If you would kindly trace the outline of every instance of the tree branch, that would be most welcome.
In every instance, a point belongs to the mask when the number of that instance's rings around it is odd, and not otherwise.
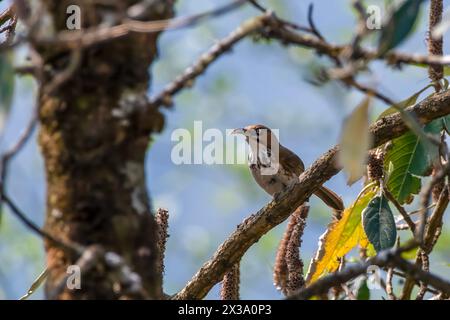
[[[314,296],[327,293],[330,288],[344,283],[362,274],[366,273],[368,267],[374,265],[381,267],[389,266],[398,268],[415,279],[430,285],[439,290],[445,293],[450,293],[450,282],[431,273],[425,271],[413,264],[403,259],[400,255],[403,249],[399,248],[380,252],[378,255],[369,259],[363,263],[348,267],[341,271],[328,275],[317,281],[308,287],[301,290],[289,298],[303,300],[308,299]]]
[[[273,200],[255,214],[250,217],[245,225],[241,224],[218,249],[211,259],[204,264],[191,280],[179,293],[174,296],[175,299],[202,299],[214,285],[220,281],[225,273],[243,256],[246,251],[266,233],[289,217],[292,212],[307,200],[318,187],[338,173],[340,170],[335,159],[340,146],[334,146],[317,160],[300,177],[298,182],[292,185],[283,193],[275,196]],[[427,123],[434,119],[450,113],[450,90],[442,93],[434,94],[413,107],[406,109],[414,114],[420,123]],[[374,148],[406,132],[407,128],[398,113],[380,119],[370,127],[370,131],[374,138]]]
[[[312,49],[314,49],[320,54],[324,54],[330,57],[338,58],[348,47],[347,45],[337,45],[326,42],[314,36],[307,34],[303,34],[286,29],[277,27],[274,20],[272,18],[269,32],[267,36],[281,40],[285,44],[293,44]],[[372,60],[376,59],[381,60],[385,60],[387,64],[393,65],[410,64],[442,65],[446,65],[450,64],[450,55],[443,56],[437,55],[429,55],[413,54],[391,51],[383,55],[379,55],[379,51],[361,48],[358,53],[360,58],[368,60]]]
[[[339,61],[339,56],[348,49],[348,45],[334,45],[329,43],[317,36],[291,31],[289,22],[280,19],[269,10],[263,15],[252,18],[244,22],[226,37],[215,44],[181,74],[170,83],[159,93],[151,99],[150,105],[155,108],[162,106],[171,107],[173,103],[173,97],[185,88],[190,88],[197,77],[201,75],[223,54],[229,51],[234,45],[254,32],[260,30],[264,36],[280,40],[285,44],[294,44],[316,50],[318,53],[327,55],[334,60]],[[415,54],[402,53],[391,51],[381,57],[377,51],[360,48],[358,52],[359,56],[367,60],[378,59],[383,59],[389,64],[397,65],[402,64],[414,64],[443,65],[450,64],[450,56],[421,55]],[[384,95],[370,88],[364,86],[351,79],[343,82],[363,92],[372,94],[387,104],[394,105],[393,101]]]
[[[216,17],[229,12],[245,4],[249,0],[234,0],[234,1],[212,10],[190,16],[168,19],[159,20],[143,21],[132,19],[126,19],[123,23],[113,26],[107,26],[95,27],[88,29],[76,31],[61,31],[55,36],[45,37],[33,39],[36,43],[55,46],[61,49],[75,49],[86,48],[103,42],[121,38],[133,32],[142,33],[151,33],[160,32],[166,30],[173,30],[192,26],[206,19]]]
[[[184,88],[187,87],[191,87],[194,79],[205,72],[208,67],[220,56],[225,53],[234,45],[248,35],[264,26],[264,21],[269,15],[263,15],[248,20],[243,23],[226,37],[213,46],[171,83],[166,86],[161,93],[160,93],[151,100],[150,104],[154,106],[172,106],[172,97]]]

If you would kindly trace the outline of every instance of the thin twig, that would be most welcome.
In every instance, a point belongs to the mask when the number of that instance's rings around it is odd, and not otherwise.
[[[47,240],[50,241],[59,247],[70,252],[73,252],[77,254],[81,254],[83,252],[83,248],[76,244],[69,243],[57,238],[38,227],[34,222],[30,220],[6,194],[2,194],[2,199],[6,205],[10,208],[13,214],[27,227],[38,235]]]
[[[6,151],[0,156],[0,216],[1,214],[2,201],[1,197],[5,192],[7,176],[9,171],[9,164],[13,157],[15,157],[27,143],[32,135],[37,124],[37,115],[36,104],[33,108],[31,117],[23,132],[17,141]]]
[[[423,189],[421,193],[421,214],[418,231],[416,235],[416,240],[423,244],[425,237],[425,231],[428,218],[428,209],[431,195],[434,185],[440,182],[449,174],[450,170],[450,161],[444,165],[442,169],[438,170],[431,180]]]
[[[443,217],[449,203],[449,196],[448,185],[446,185],[442,191],[437,202],[434,210],[428,222],[428,225],[426,229],[423,246],[424,249],[427,254],[431,253],[431,252],[439,237],[441,233],[442,229],[443,221]]]
[[[144,33],[152,33],[189,27],[199,23],[204,20],[222,15],[236,9],[246,3],[249,0],[237,0],[212,10],[189,16],[170,19],[147,21],[142,21],[130,19],[121,24],[110,27],[95,27],[78,31],[71,30],[69,31],[62,31],[54,37],[53,36],[34,39],[37,43],[61,47],[62,48],[77,49],[86,48],[101,43],[123,37],[133,32]]]
[[[153,106],[172,106],[172,97],[184,88],[192,85],[192,81],[200,75],[204,73],[209,66],[220,56],[231,48],[235,44],[251,33],[263,27],[264,23],[262,22],[269,16],[265,15],[249,19],[243,23],[226,37],[213,46],[179,76],[172,82],[165,87],[162,92],[152,98],[150,104]]]
[[[309,286],[301,290],[289,298],[303,300],[326,293],[331,288],[344,283],[366,272],[368,267],[375,265],[382,267],[389,266],[396,267],[408,274],[415,279],[423,282],[445,293],[450,293],[450,282],[431,273],[425,271],[413,264],[401,258],[401,253],[407,250],[411,250],[410,245],[402,248],[386,250],[381,252],[374,257],[370,258],[366,262],[347,267],[342,271],[328,275],[320,279]]]
[[[386,281],[386,292],[390,300],[396,300],[396,297],[394,293],[392,281],[393,279],[393,273],[394,269],[393,267],[389,267],[387,272]]]
[[[394,205],[401,215],[403,219],[413,233],[414,234],[416,227],[415,223],[412,220],[404,208],[396,199],[386,187],[383,183],[382,185],[383,191],[383,193],[390,202],[394,204]]]
[[[416,297],[416,300],[423,300],[423,298],[426,292],[427,292],[428,286],[426,282],[420,282],[420,288],[418,293]],[[429,272],[429,258],[428,254],[421,250],[422,260],[422,270]]]
[[[21,297],[20,300],[25,300],[29,298],[40,286],[45,280],[47,277],[48,273],[48,269],[46,267],[41,273],[33,282],[29,289],[28,289],[26,294]]]
[[[81,61],[81,49],[73,49],[69,56],[69,60],[67,66],[63,70],[56,73],[53,77],[50,83],[43,87],[43,94],[48,95],[52,94],[65,83],[70,80],[73,75],[77,69]]]
[[[409,214],[407,215],[411,216],[415,215],[421,212],[423,210],[421,209],[416,209],[418,210],[414,210],[406,213]],[[431,209],[435,207],[437,205],[434,203],[432,204],[431,205],[427,207],[427,209]],[[395,221],[397,222],[395,223],[398,223],[402,221],[404,219],[401,217]]]
[[[314,6],[311,2],[308,6],[308,22],[312,31],[313,34],[319,39],[323,41],[325,41],[324,37],[323,36],[318,29],[315,24],[313,17]]]

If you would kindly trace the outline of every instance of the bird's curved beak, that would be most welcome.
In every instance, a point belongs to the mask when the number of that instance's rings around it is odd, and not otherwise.
[[[238,128],[234,129],[231,133],[233,135],[235,135],[240,134],[245,135],[245,134],[247,130],[244,128]]]

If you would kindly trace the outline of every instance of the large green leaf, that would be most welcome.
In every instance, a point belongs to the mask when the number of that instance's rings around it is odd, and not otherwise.
[[[377,252],[393,247],[396,241],[396,236],[397,236],[395,220],[392,212],[389,206],[388,202],[384,196],[375,196],[369,203],[366,209],[363,210],[362,214],[362,218],[364,230],[370,242],[373,245]]]
[[[385,166],[387,169],[391,162],[392,170],[387,183],[387,187],[397,200],[402,204],[406,202],[410,196],[416,194],[420,191],[421,183],[419,176],[424,176],[429,170],[433,160],[438,156],[438,149],[435,145],[423,143],[415,134],[409,131],[400,137],[392,141],[392,146],[387,152],[385,158]],[[439,133],[442,128],[442,119],[437,119],[425,126],[424,130],[429,133]]]
[[[424,0],[405,0],[393,13],[388,21],[382,29],[378,47],[381,55],[403,42],[411,32],[417,19],[421,5]]]

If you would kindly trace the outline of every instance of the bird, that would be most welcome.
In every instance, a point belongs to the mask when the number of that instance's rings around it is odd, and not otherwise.
[[[266,125],[259,124],[234,129],[231,134],[241,135],[245,136],[246,141],[249,146],[248,165],[253,177],[258,185],[270,195],[274,197],[286,189],[292,184],[299,181],[299,177],[305,169],[304,163],[298,155],[281,144],[273,132]],[[320,186],[314,193],[317,196],[328,206],[338,212],[344,210],[344,205],[341,197],[331,190],[324,186]]]

